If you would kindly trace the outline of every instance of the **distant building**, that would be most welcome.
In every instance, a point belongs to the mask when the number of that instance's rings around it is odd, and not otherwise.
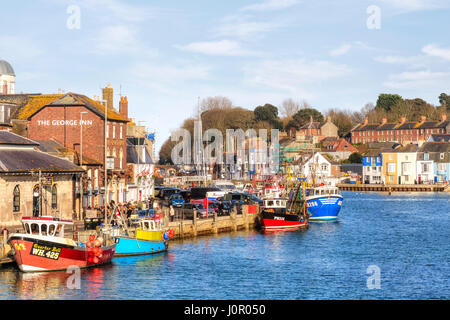
[[[424,183],[447,182],[450,180],[450,143],[446,142],[425,142],[417,151],[417,179],[418,183]]]
[[[14,94],[15,92],[15,73],[12,67],[7,61],[3,60],[0,59],[0,94]],[[0,123],[2,123],[1,114],[2,114],[1,105],[0,106]]]
[[[413,121],[407,122],[405,117],[401,117],[400,122],[388,123],[386,118],[382,119],[381,123],[368,123],[368,118],[364,119],[364,122],[354,128],[351,133],[351,144],[375,142],[395,142],[403,144],[406,143],[417,143],[421,140],[427,141],[432,134],[441,134],[450,133],[450,121],[448,121],[446,115],[442,114],[441,119],[436,121],[437,120],[428,121],[425,116],[422,116],[420,121]]]
[[[387,184],[416,184],[416,159],[417,155],[418,145],[414,144],[408,144],[402,147],[399,147],[391,151],[384,151],[382,154],[382,164],[383,162],[382,170],[384,181],[383,182]]]
[[[430,142],[450,142],[450,133],[446,133],[448,134],[434,134],[430,135],[429,139],[427,140]]]
[[[372,142],[367,144],[368,148],[363,154],[362,157],[363,162],[362,163],[362,179],[363,183],[368,184],[379,184],[383,182],[382,167],[383,169],[383,152],[393,151],[394,148],[400,146],[399,144],[392,142]]]
[[[349,156],[353,153],[358,152],[358,149],[352,145],[344,138],[326,137],[321,141],[322,147],[321,151],[332,156],[337,161],[348,159]]]
[[[289,136],[294,138],[297,140],[305,140],[305,137],[314,137],[313,143],[319,143],[323,138],[330,137],[338,137],[338,130],[337,126],[332,123],[330,116],[323,122],[314,122],[311,116],[310,122],[298,128],[294,126],[287,128]]]

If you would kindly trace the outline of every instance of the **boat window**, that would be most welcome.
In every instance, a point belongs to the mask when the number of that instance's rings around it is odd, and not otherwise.
[[[41,224],[41,235],[42,235],[46,236],[47,234],[48,229],[47,226],[48,228],[47,224]]]
[[[315,195],[319,195],[320,194],[320,190],[315,190]]]
[[[268,206],[273,206],[273,201],[268,201]]]
[[[28,234],[32,233],[30,231],[30,227],[28,223],[26,223],[24,224],[25,232]]]
[[[150,225],[149,227],[149,222],[144,222],[144,228],[145,230],[149,230],[149,229]]]
[[[52,223],[49,227],[49,232],[48,232],[50,236],[54,236],[56,230],[56,226],[53,224]]]
[[[323,195],[325,193],[324,190],[321,190],[321,195]]]
[[[39,234],[39,225],[35,223],[34,223],[32,224],[31,225],[31,233],[34,234]]]

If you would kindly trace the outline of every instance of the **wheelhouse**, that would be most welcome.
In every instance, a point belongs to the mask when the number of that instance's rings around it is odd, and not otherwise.
[[[340,195],[339,190],[337,187],[319,187],[315,188],[307,188],[305,192],[305,193],[307,197],[313,196],[317,196],[326,195],[324,196]]]
[[[62,220],[49,216],[45,216],[41,217],[23,217],[21,222],[26,234],[55,237],[64,237],[64,225],[72,225],[74,221],[68,220]]]

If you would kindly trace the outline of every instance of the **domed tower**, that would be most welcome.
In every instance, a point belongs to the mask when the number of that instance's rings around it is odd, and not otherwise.
[[[15,74],[13,69],[11,65],[6,61],[0,59],[0,94],[14,94],[15,92]]]

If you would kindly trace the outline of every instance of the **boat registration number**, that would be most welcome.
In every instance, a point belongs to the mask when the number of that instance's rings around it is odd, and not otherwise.
[[[31,250],[30,254],[33,255],[37,256],[54,260],[58,260],[61,252],[61,248],[53,246],[49,246],[41,245],[34,243]]]
[[[274,219],[275,220],[285,220],[285,218],[283,217],[279,217],[275,216]]]

